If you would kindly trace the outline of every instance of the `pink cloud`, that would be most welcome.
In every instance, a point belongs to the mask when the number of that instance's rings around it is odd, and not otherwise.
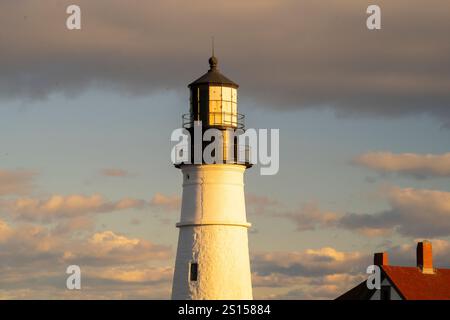
[[[433,177],[450,177],[450,153],[440,154],[442,155],[426,154],[419,154],[409,153],[395,154],[391,152],[370,152],[358,156],[354,159],[354,163],[361,165],[380,172],[390,172],[413,176],[418,178]]]
[[[265,252],[254,255],[252,259],[254,294],[256,299],[333,299],[355,284],[363,280],[365,268],[371,263],[371,256],[357,251],[341,251],[332,247],[323,247],[315,249],[307,249],[300,251]]]
[[[69,196],[57,195],[53,195],[47,199],[31,198],[20,198],[13,200],[4,201],[0,203],[0,208],[12,214],[15,218],[32,221],[35,220],[49,221],[54,218],[74,217],[91,213],[102,213],[130,209],[138,209],[142,208],[147,204],[144,200],[125,198],[118,201],[108,201],[102,196],[98,194],[88,196],[82,195],[74,194]]]
[[[58,297],[70,299],[169,298],[173,268],[169,261],[173,252],[170,247],[139,238],[128,236],[109,230],[74,237],[70,234],[60,234],[57,229],[29,224],[14,226],[0,219],[0,297],[6,299],[22,299],[53,298]],[[69,264],[76,264],[80,266],[83,274],[83,288],[80,292],[68,295],[63,284],[67,275],[63,272]]]
[[[150,201],[150,206],[155,207],[153,208],[158,208],[164,211],[176,211],[180,209],[181,203],[181,199],[180,197],[175,195],[171,196],[168,196],[161,193],[156,193],[152,198]]]
[[[296,223],[297,229],[299,231],[313,230],[319,228],[334,227],[339,219],[340,214],[330,211],[324,211],[320,209],[317,203],[312,202],[302,205],[299,210],[289,211],[284,212],[279,214],[275,214],[275,216],[286,218],[291,220]]]
[[[32,186],[32,179],[37,174],[31,171],[21,170],[0,170],[0,196],[5,195],[26,194],[31,190]]]
[[[101,174],[104,176],[109,177],[124,177],[132,175],[127,171],[122,169],[116,168],[106,168],[101,170]]]

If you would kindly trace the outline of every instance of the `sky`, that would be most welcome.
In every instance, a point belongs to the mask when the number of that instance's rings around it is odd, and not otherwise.
[[[249,240],[254,298],[261,299],[333,299],[362,281],[375,252],[388,251],[392,265],[415,265],[415,245],[424,238],[433,242],[434,265],[450,268],[450,44],[448,40],[450,5],[444,1],[375,1],[382,9],[382,30],[370,31],[365,26],[367,1],[273,1],[128,1],[125,7],[121,1],[0,1],[0,299],[169,299],[178,232],[174,224],[179,220],[182,176],[170,162],[171,132],[181,126],[181,115],[189,110],[188,84],[207,71],[212,35],[221,72],[239,84],[239,112],[245,114],[247,127],[280,129],[280,169],[277,175],[261,177],[258,165],[246,171],[245,180],[247,216],[250,223]],[[69,31],[65,26],[67,5],[79,4],[82,14],[82,29]],[[82,290],[66,290],[66,268],[75,263],[82,269]]]

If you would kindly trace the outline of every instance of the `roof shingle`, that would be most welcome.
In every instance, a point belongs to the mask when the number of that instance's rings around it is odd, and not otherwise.
[[[408,300],[450,300],[450,269],[442,269],[436,268],[434,274],[423,274],[420,269],[416,267],[407,267],[383,265],[382,268],[389,279],[403,297]]]

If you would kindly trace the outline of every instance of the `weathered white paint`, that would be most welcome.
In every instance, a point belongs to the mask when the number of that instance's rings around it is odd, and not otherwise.
[[[243,178],[246,167],[241,165],[216,164],[218,165],[182,165],[183,181],[183,195],[180,221],[177,225],[180,229],[172,292],[172,299],[252,299],[251,278],[247,235],[250,224],[246,221],[246,217]],[[198,262],[198,281],[190,281],[189,267],[191,262]]]

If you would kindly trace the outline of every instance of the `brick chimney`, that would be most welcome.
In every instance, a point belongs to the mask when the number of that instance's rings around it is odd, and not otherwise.
[[[384,265],[388,265],[389,264],[388,259],[388,253],[386,252],[381,252],[379,253],[375,253],[374,256],[374,265],[380,266]]]
[[[417,267],[419,267],[424,274],[432,274],[434,273],[432,260],[432,243],[426,240],[422,241],[424,242],[419,242],[417,245]]]

